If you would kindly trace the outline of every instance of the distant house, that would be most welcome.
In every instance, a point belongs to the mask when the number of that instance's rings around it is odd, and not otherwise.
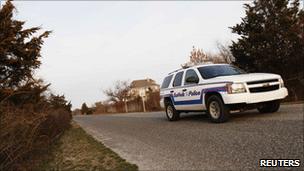
[[[160,88],[160,86],[153,80],[149,78],[145,79],[139,80],[136,80],[132,81],[131,84],[130,95],[131,97],[135,97],[140,96],[149,92],[159,92]]]

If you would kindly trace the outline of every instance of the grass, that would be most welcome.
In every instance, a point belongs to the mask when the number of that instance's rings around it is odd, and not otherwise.
[[[35,170],[138,170],[137,165],[128,163],[125,159],[123,159],[110,149],[106,147],[101,143],[97,141],[89,135],[80,127],[77,124],[73,123],[71,127],[67,130],[65,132],[55,144],[50,148],[49,154],[45,154],[42,161]]]

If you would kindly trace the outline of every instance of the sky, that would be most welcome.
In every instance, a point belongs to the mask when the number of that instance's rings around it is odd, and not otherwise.
[[[237,35],[231,33],[230,27],[240,22],[245,13],[243,6],[244,1],[171,1],[167,2],[151,1],[140,2],[136,1],[86,1],[15,1],[14,3],[17,9],[15,18],[26,22],[25,27],[41,26],[43,30],[52,30],[50,37],[46,39],[42,49],[42,65],[36,72],[36,76],[44,79],[46,83],[51,83],[52,92],[65,95],[67,99],[71,101],[74,109],[80,107],[83,102],[91,105],[98,101],[107,100],[102,91],[112,86],[116,80],[126,80],[131,81],[137,79],[153,78],[159,85],[168,73],[179,68],[181,64],[187,62],[193,45],[208,52],[217,52],[216,41],[226,44],[236,39]]]

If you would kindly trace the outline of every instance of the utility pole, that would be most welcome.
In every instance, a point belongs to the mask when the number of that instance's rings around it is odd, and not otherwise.
[[[143,111],[144,112],[146,112],[145,103],[145,98],[146,94],[145,90],[140,90],[139,94],[142,99]]]
[[[128,110],[127,101],[125,101],[125,110],[127,114],[128,112]]]
[[[143,112],[146,112],[145,103],[144,96],[142,96],[143,109]]]
[[[125,106],[125,112],[128,113],[128,112],[127,99],[123,99]]]

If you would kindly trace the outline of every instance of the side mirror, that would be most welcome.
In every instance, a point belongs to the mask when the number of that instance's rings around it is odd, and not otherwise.
[[[199,82],[199,78],[194,76],[189,76],[191,77],[186,78],[186,83],[193,84],[197,84]]]

